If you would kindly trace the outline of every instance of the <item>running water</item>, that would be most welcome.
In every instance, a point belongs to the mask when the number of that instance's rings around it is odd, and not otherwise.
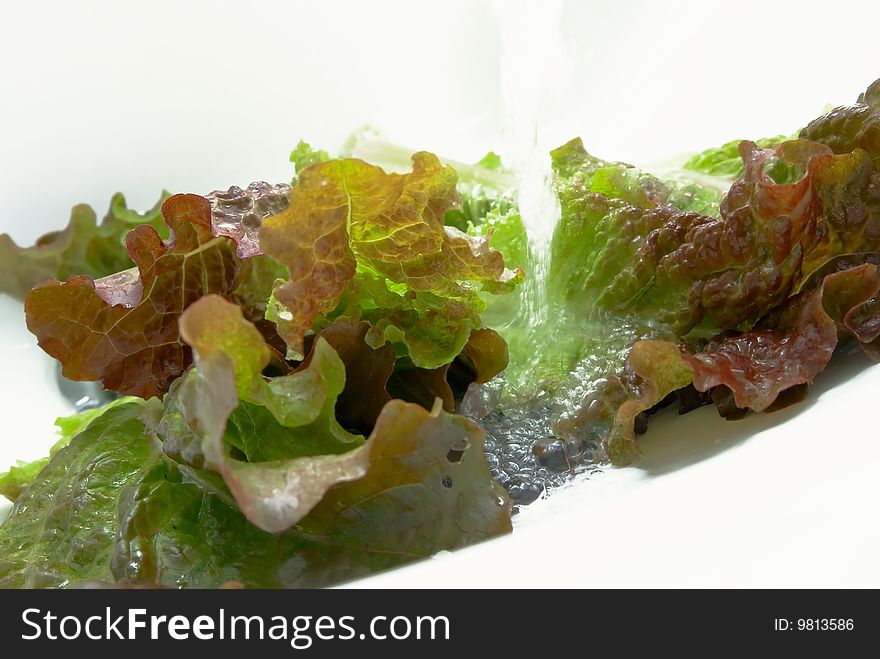
[[[501,31],[500,77],[503,109],[502,160],[516,173],[518,207],[530,241],[532,261],[523,297],[531,324],[537,325],[547,322],[546,305],[538,303],[545,291],[551,238],[560,214],[559,202],[553,188],[549,150],[552,146],[542,142],[539,131],[543,99],[562,86],[572,66],[562,49],[563,40],[560,28],[562,1],[556,0],[536,3],[525,0],[499,1],[494,4]]]
[[[530,260],[521,295],[521,314],[509,339],[522,342],[525,346],[511,351],[521,358],[531,354],[531,364],[516,364],[516,377],[525,377],[534,385],[542,368],[544,343],[555,334],[553,326],[561,321],[550,313],[547,288],[551,242],[561,211],[552,180],[550,150],[556,144],[548,144],[541,134],[541,116],[547,102],[570,82],[573,60],[565,51],[561,29],[562,1],[553,0],[540,3],[521,1],[495,3],[501,30],[500,78],[504,112],[502,160],[516,175],[517,204],[530,242]],[[559,448],[561,444],[554,441],[550,420],[559,402],[543,390],[527,400],[511,395],[510,388],[522,384],[506,381],[502,376],[474,393],[463,405],[461,411],[478,419],[487,432],[486,449],[487,459],[494,476],[509,492],[515,504],[529,504],[551,488],[566,482],[575,470],[561,451],[544,454],[539,462],[533,449],[537,443]],[[580,466],[592,464],[592,453],[599,447],[588,447]]]

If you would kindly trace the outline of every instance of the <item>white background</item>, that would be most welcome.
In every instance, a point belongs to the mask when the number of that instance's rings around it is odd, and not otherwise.
[[[257,179],[289,179],[288,151],[301,137],[332,151],[364,123],[377,127],[392,141],[471,161],[493,148],[515,158],[535,137],[543,149],[579,135],[597,156],[645,163],[733,139],[793,132],[827,106],[851,102],[879,74],[877,3],[691,2],[201,2],[1,2],[0,10],[0,228],[23,244],[65,223],[72,204],[86,201],[103,213],[112,193],[120,189],[137,209],[151,205],[161,190],[201,193]],[[872,408],[880,374],[855,355],[822,376],[808,403],[778,414],[725,424],[707,409],[685,418],[660,418],[644,442],[646,457],[634,467],[597,476],[527,510],[513,536],[377,578],[373,585],[601,585],[605,586],[880,585],[875,557],[880,549],[875,510],[880,494],[876,415]],[[52,441],[52,420],[66,407],[51,385],[52,367],[33,346],[15,302],[0,298],[0,463],[39,456]]]

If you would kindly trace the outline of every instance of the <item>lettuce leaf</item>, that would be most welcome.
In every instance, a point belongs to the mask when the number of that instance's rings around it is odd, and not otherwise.
[[[242,511],[257,527],[277,533],[299,522],[325,495],[327,489],[338,483],[361,478],[368,472],[371,450],[362,437],[345,432],[336,420],[335,408],[346,381],[346,372],[354,376],[364,375],[363,352],[353,356],[350,338],[339,334],[359,328],[341,326],[337,332],[324,332],[316,338],[307,360],[289,375],[265,380],[261,374],[269,358],[264,339],[252,324],[243,318],[239,307],[211,294],[192,304],[180,318],[181,334],[196,354],[196,367],[179,381],[165,401],[166,415],[163,425],[167,448],[192,462],[220,472]],[[463,356],[473,367],[473,379],[486,380],[503,368],[503,356],[498,354],[500,338],[487,331],[475,334]],[[349,367],[339,358],[326,336],[346,346]],[[378,382],[367,380],[355,384],[360,388],[386,385],[390,372],[381,373]],[[245,459],[237,459],[230,454],[234,447]],[[381,411],[372,430],[376,435]]]
[[[880,291],[880,276],[876,265],[866,264],[827,275],[819,287],[792,297],[779,309],[772,312],[753,330],[736,335],[720,337],[709,342],[697,353],[682,355],[694,371],[694,384],[698,391],[708,391],[722,384],[730,391],[736,407],[762,411],[771,407],[782,392],[799,385],[812,383],[815,376],[827,366],[840,337],[869,338],[859,334],[851,319],[859,315]]]
[[[111,407],[53,456],[35,483],[25,490],[0,529],[0,587],[65,587],[85,582],[164,585],[174,587],[217,587],[233,580],[247,587],[284,587],[321,586],[389,568],[448,549],[476,542],[510,530],[510,507],[502,489],[490,480],[482,450],[482,433],[471,421],[440,412],[435,416],[415,405],[395,401],[386,407],[369,442],[368,472],[358,481],[336,485],[298,526],[279,535],[262,531],[245,519],[216,473],[174,461],[165,454],[156,429],[161,406],[140,401]]]
[[[718,217],[706,216],[665,204],[645,209],[569,185],[562,190],[564,218],[554,238],[555,248],[551,279],[566,305],[595,305],[609,312],[653,320],[673,329],[677,335],[712,336],[722,330],[749,327],[784,300],[823,263],[832,257],[876,248],[877,234],[871,210],[872,163],[861,152],[836,156],[825,146],[797,139],[774,149],[761,149],[749,141],[740,144],[745,170],[723,200]],[[777,182],[766,172],[769,167],[787,171],[791,181]]]
[[[691,159],[686,170],[737,178],[724,194],[717,179],[674,171],[660,177],[623,163],[600,160],[575,139],[552,152],[553,179],[562,214],[546,255],[535,253],[509,186],[511,176],[493,153],[459,177],[432,154],[416,153],[409,173],[393,174],[354,158],[333,159],[301,142],[290,156],[298,173],[293,186],[256,183],[207,196],[176,195],[162,205],[170,239],[143,225],[127,236],[135,269],[97,280],[83,276],[41,284],[26,298],[27,321],[45,349],[63,360],[65,373],[161,401],[124,401],[91,418],[65,422],[71,441],[48,458],[0,475],[0,492],[16,498],[13,514],[0,530],[0,584],[63,586],[82,581],[212,587],[231,581],[255,587],[319,585],[383,569],[510,530],[510,502],[490,474],[482,430],[467,418],[448,413],[457,407],[486,421],[494,449],[507,440],[508,457],[491,454],[493,472],[513,490],[543,469],[571,469],[580,460],[633,461],[648,416],[678,395],[684,408],[713,401],[725,418],[774,409],[796,400],[827,364],[841,340],[856,340],[874,360],[880,357],[880,185],[877,108],[880,87],[875,82],[853,108],[839,108],[807,126],[800,139],[729,143]],[[68,528],[66,545],[48,530]]]
[[[156,447],[141,416],[153,407],[131,402],[110,409],[94,420],[65,447],[55,453],[34,482],[17,497],[13,510],[0,528],[0,588],[31,588],[64,587],[86,580],[104,580],[110,577],[109,565],[117,533],[117,503],[120,485],[152,466]]]
[[[239,262],[231,240],[211,235],[211,203],[195,195],[176,195],[163,203],[163,216],[174,233],[174,243],[164,244],[154,227],[141,226],[129,233],[125,240],[131,257],[138,267],[135,272],[127,271],[96,281],[81,275],[70,277],[64,284],[53,280],[36,286],[27,296],[24,304],[28,327],[44,350],[61,362],[63,375],[74,380],[101,381],[106,389],[144,398],[161,395],[191,362],[190,351],[179,338],[177,318],[191,302],[208,293],[232,294],[236,286]]]
[[[249,587],[315,587],[370,574],[510,531],[510,507],[503,490],[490,479],[482,451],[482,433],[471,421],[440,412],[436,417],[417,406],[394,400],[386,406],[368,443],[357,450],[368,455],[369,468],[362,478],[333,486],[298,526],[279,534],[269,534],[248,523],[239,511],[191,467],[165,460],[136,484],[127,486],[120,504],[120,533],[112,561],[114,579],[128,583],[148,582],[181,587],[215,587],[232,580]],[[465,450],[456,463],[447,458],[453,450]]]
[[[91,422],[106,412],[110,408],[139,400],[133,397],[120,397],[99,408],[88,409],[66,417],[60,417],[56,419],[55,424],[58,428],[60,437],[51,448],[49,456],[29,462],[19,462],[6,472],[0,473],[0,495],[14,502],[24,489],[34,481],[44,467],[48,464],[50,457],[69,444],[73,437],[88,427]]]
[[[5,472],[0,473],[0,496],[4,496],[10,501],[14,502],[25,488],[33,482],[49,461],[49,457],[44,457],[29,462],[19,461]]]
[[[620,200],[636,207],[646,209],[661,205],[669,205],[684,211],[712,215],[716,214],[723,194],[717,187],[690,180],[685,176],[662,179],[626,163],[604,161],[586,151],[580,138],[576,138],[551,151],[552,166],[561,203],[565,203],[565,197],[577,191],[598,194],[609,199]]]
[[[295,172],[293,183],[296,183],[296,175],[299,175],[307,167],[317,163],[324,162],[330,159],[327,152],[319,149],[315,149],[308,143],[301,139],[290,153],[289,158],[290,162],[294,164]]]
[[[693,156],[682,165],[683,169],[689,170],[709,175],[727,177],[732,180],[740,177],[743,172],[743,163],[739,151],[739,145],[742,140],[732,140],[720,146],[707,149]],[[760,148],[774,148],[786,141],[793,139],[791,136],[779,135],[772,137],[759,139],[755,141]]]
[[[658,187],[638,177],[635,185],[604,186],[602,193],[593,190],[598,163],[570,144],[553,154],[563,217],[553,238],[548,290],[551,303],[585,324],[592,322],[591,347],[561,386],[569,388],[554,427],[568,451],[577,453],[579,445],[598,441],[615,464],[625,464],[637,456],[635,433],[639,416],[682,386],[709,393],[726,417],[740,416],[743,409],[767,410],[793,399],[826,366],[840,334],[859,338],[871,356],[876,335],[872,259],[880,249],[880,206],[875,202],[880,176],[865,150],[836,154],[826,145],[798,138],[766,150],[747,140],[738,145],[744,168],[714,214],[701,214],[679,202],[678,206],[650,197]],[[621,346],[619,326],[632,328]]]
[[[164,243],[153,226],[139,226],[126,235],[126,247],[136,267],[98,280],[82,275],[71,276],[64,284],[53,279],[38,285],[28,294],[24,304],[28,328],[36,335],[41,348],[61,362],[64,376],[74,380],[100,381],[109,390],[145,398],[162,395],[191,362],[190,350],[179,338],[177,318],[188,305],[207,293],[218,293],[237,300],[247,307],[265,299],[275,275],[285,272],[268,258],[261,256],[243,261],[235,252],[255,253],[248,231],[236,233],[226,224],[212,225],[212,206],[208,199],[195,195],[174,195],[162,205],[163,220],[173,232],[173,242]],[[243,227],[256,210],[241,215]],[[231,214],[222,210],[221,215],[228,219]],[[249,316],[259,315],[249,308]]]
[[[166,428],[189,429],[198,437],[204,464],[222,475],[240,508],[250,521],[268,532],[280,532],[294,525],[320,501],[329,487],[337,483],[362,477],[367,469],[365,453],[348,453],[363,442],[363,438],[345,432],[335,418],[335,404],[345,382],[345,366],[325,340],[318,339],[310,363],[296,372],[266,381],[261,374],[270,354],[259,331],[243,317],[239,307],[216,296],[206,296],[191,305],[180,318],[181,336],[192,346],[196,356],[196,368],[182,378],[166,401],[166,414],[180,415],[186,423],[166,423]],[[225,438],[228,418],[237,409],[240,399],[251,404],[242,412],[249,422],[248,431],[259,429],[259,435],[249,432],[239,433],[239,450],[248,459],[242,460],[230,456]],[[182,443],[192,445],[192,441],[186,437]]]
[[[166,239],[168,235],[167,228],[161,220],[160,206],[170,195],[163,191],[156,206],[142,214],[127,208],[125,197],[119,192],[112,197],[108,212],[99,225],[95,212],[89,205],[81,204],[73,207],[68,225],[65,229],[48,233],[37,239],[32,247],[18,247],[7,233],[0,235],[0,292],[22,299],[35,284],[50,279],[64,279],[73,275],[86,275],[96,279],[130,268],[133,264],[125,248],[124,237],[134,227],[144,225],[152,226]]]
[[[675,341],[641,340],[634,342],[619,376],[606,377],[594,395],[585,400],[578,413],[559,422],[556,427],[561,437],[575,441],[585,433],[601,434],[609,457],[615,464],[627,464],[638,455],[634,424],[637,416],[663,400],[669,394],[691,385],[699,392],[709,392],[723,417],[740,418],[744,410],[766,411],[795,402],[803,391],[828,364],[841,337],[852,337],[862,342],[867,354],[873,357],[873,342],[880,333],[876,308],[880,279],[876,264],[865,264],[826,275],[818,287],[791,297],[779,308],[774,310],[751,331],[726,333],[695,348]],[[859,328],[872,326],[870,332],[860,333]]]
[[[268,311],[288,345],[290,358],[303,358],[305,334],[316,324],[320,328],[338,320],[364,320],[372,326],[369,343],[375,347],[390,341],[403,346],[416,366],[432,369],[452,361],[466,343],[471,331],[480,327],[479,314],[484,306],[478,291],[499,293],[514,289],[523,275],[506,270],[502,256],[483,240],[443,225],[445,212],[458,202],[455,172],[428,153],[418,153],[413,156],[413,172],[406,174],[391,174],[357,159],[338,159],[312,165],[303,171],[293,191],[288,209],[265,220],[259,234],[265,252],[289,267],[291,278],[274,290],[274,307]]]
[[[261,181],[250,183],[245,190],[235,185],[224,191],[214,191],[205,196],[211,204],[212,213],[211,222],[213,236],[225,236],[234,240],[237,254],[240,258],[254,257],[262,254],[258,239],[258,232],[264,218],[282,211],[287,208],[289,202],[290,186],[283,184],[271,184]]]
[[[300,368],[307,367],[313,357],[317,339],[323,339],[335,350],[345,367],[345,386],[336,403],[336,418],[349,431],[366,435],[371,432],[384,405],[393,398],[417,403],[430,410],[439,398],[445,411],[453,412],[471,384],[488,382],[506,368],[508,361],[507,343],[495,331],[485,328],[472,331],[462,351],[451,363],[432,369],[417,368],[408,358],[397,358],[394,348],[388,342],[374,349],[366,340],[371,327],[364,321],[338,321],[306,340],[309,353]]]
[[[802,138],[826,145],[836,154],[845,154],[860,149],[866,152],[873,160],[875,165],[880,165],[880,79],[868,86],[866,91],[859,96],[855,104],[836,108],[809,123],[798,135]]]

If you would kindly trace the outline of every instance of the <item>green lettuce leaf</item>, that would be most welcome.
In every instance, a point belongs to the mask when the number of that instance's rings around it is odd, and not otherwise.
[[[165,460],[148,475],[126,488],[120,503],[120,532],[112,560],[114,579],[129,583],[156,583],[179,587],[214,587],[233,580],[247,587],[317,587],[385,570],[448,549],[476,542],[510,530],[510,506],[503,490],[490,479],[482,450],[482,432],[469,420],[440,412],[435,416],[416,405],[393,401],[386,406],[368,443],[356,451],[369,454],[367,473],[360,479],[335,485],[297,526],[280,534],[265,533],[253,525],[193,468]]]
[[[82,581],[110,579],[109,568],[118,528],[117,507],[120,486],[151,466],[157,448],[141,417],[153,407],[129,402],[109,409],[95,419],[65,447],[56,452],[34,482],[17,497],[13,510],[0,528],[0,588],[30,588],[63,587]]]
[[[290,153],[289,161],[294,164],[295,170],[295,176],[292,183],[296,183],[296,177],[306,168],[314,164],[324,162],[330,159],[328,154],[325,150],[315,149],[308,143],[301,139]]]
[[[176,384],[166,402],[166,447],[194,464],[204,465],[221,473],[241,510],[258,527],[276,533],[297,524],[323,497],[329,488],[338,483],[362,478],[369,468],[371,451],[360,436],[345,432],[336,420],[337,398],[344,393],[347,372],[354,377],[367,375],[357,386],[377,389],[387,386],[393,364],[364,345],[353,355],[354,339],[363,339],[365,329],[342,324],[318,334],[306,361],[291,374],[266,380],[260,375],[268,360],[268,351],[260,332],[242,317],[239,307],[209,294],[191,305],[180,318],[181,334],[196,354],[196,367]],[[463,352],[461,368],[471,367],[467,381],[487,381],[503,368],[507,358],[504,344],[491,330],[476,331]],[[345,349],[346,361],[340,359],[329,340]],[[405,372],[393,382],[414,382]],[[440,383],[446,383],[448,364],[440,375]],[[380,370],[377,381],[370,380],[375,366]],[[244,459],[233,458],[231,449],[237,449]],[[199,439],[194,443],[190,430]],[[386,389],[384,400],[390,400]]]
[[[720,146],[707,149],[693,156],[682,165],[683,169],[689,170],[713,176],[721,176],[735,179],[743,174],[743,163],[739,151],[739,145],[742,140],[732,140]],[[786,141],[794,139],[790,136],[781,135],[757,140],[756,144],[762,148],[774,148]]]
[[[446,412],[453,412],[472,383],[485,383],[503,371],[508,363],[507,344],[495,331],[484,328],[472,331],[462,351],[453,362],[433,369],[418,368],[407,358],[398,359],[392,344],[386,343],[374,349],[366,341],[371,327],[363,321],[338,321],[309,338],[306,343],[309,353],[300,368],[307,367],[313,357],[318,339],[324,339],[335,351],[345,366],[345,386],[336,403],[336,416],[342,426],[350,431],[366,435],[371,432],[384,405],[393,398],[418,403],[430,411],[439,397]]]
[[[20,461],[6,472],[0,474],[0,496],[4,496],[14,502],[22,491],[36,479],[40,472],[48,463],[50,458],[62,448],[68,445],[74,436],[86,428],[95,419],[106,412],[110,408],[139,400],[133,397],[120,397],[99,408],[88,409],[65,417],[56,418],[55,424],[58,428],[60,437],[51,448],[49,456],[29,462]]]
[[[196,354],[196,368],[182,378],[166,401],[166,415],[181,416],[198,439],[205,465],[222,475],[240,508],[252,523],[269,532],[280,532],[294,525],[320,501],[329,487],[341,481],[362,477],[366,471],[366,458],[360,453],[349,453],[364,440],[343,430],[335,418],[336,399],[344,388],[345,366],[327,342],[319,338],[309,365],[289,375],[266,380],[260,375],[270,356],[260,332],[242,316],[240,308],[218,296],[205,296],[190,306],[180,318],[181,334]],[[236,412],[234,440],[230,444],[244,454],[246,461],[231,457],[226,439],[228,418]],[[165,426],[179,429],[185,426],[176,421]],[[250,405],[239,410],[239,398]],[[192,446],[192,440],[185,436],[183,444]]]
[[[49,463],[49,458],[45,457],[30,462],[18,461],[5,472],[0,473],[0,495],[13,502],[18,498],[22,491],[36,479],[40,472]]]
[[[202,466],[179,462],[168,455],[176,432],[214,432],[238,386],[253,389],[254,380],[224,351],[230,348],[240,362],[260,357],[255,334],[232,339],[190,326],[205,354],[196,368],[208,371],[199,383],[184,377],[178,388],[196,387],[192,394],[201,398],[176,407],[171,400],[186,401],[187,393],[174,389],[163,407],[156,402],[130,402],[107,409],[53,456],[36,481],[23,492],[9,517],[0,528],[0,587],[64,587],[84,582],[163,585],[174,587],[217,587],[232,581],[248,587],[287,587],[320,586],[394,567],[432,554],[476,542],[510,530],[510,505],[503,490],[491,479],[483,452],[483,432],[468,419],[394,400],[384,407],[367,442],[346,454],[364,467],[360,478],[336,483],[297,525],[280,533],[267,533],[247,521],[220,477]],[[192,313],[209,309],[218,302],[207,297]],[[239,317],[231,320],[240,333],[247,323]],[[318,353],[309,369],[317,369]],[[207,347],[220,340],[221,348]],[[286,501],[280,491],[278,505]]]
[[[769,410],[791,400],[826,366],[840,334],[858,337],[872,356],[875,334],[871,264],[862,266],[880,251],[880,208],[874,198],[880,176],[866,151],[835,154],[825,145],[803,139],[786,141],[768,150],[746,141],[738,146],[744,166],[742,177],[734,182],[715,213],[703,214],[667,196],[652,197],[658,186],[639,177],[595,187],[597,161],[569,144],[553,154],[562,215],[552,242],[548,287],[549,303],[591,329],[575,366],[563,361],[571,376],[559,380],[568,389],[554,427],[571,453],[587,442],[601,443],[614,463],[628,463],[638,453],[634,439],[640,416],[675,390],[686,387],[709,393],[726,417],[738,416],[743,409]]]
[[[873,170],[870,162],[858,153],[834,156],[827,147],[803,140],[794,140],[773,149],[761,149],[751,142],[740,143],[745,169],[743,177],[732,185],[715,218],[663,204],[645,209],[562,182],[563,219],[554,237],[554,258],[550,275],[551,289],[560,293],[564,304],[585,307],[594,305],[613,314],[637,316],[670,327],[678,336],[695,335],[708,337],[728,329],[747,329],[771,309],[783,302],[812,272],[831,257],[871,248],[876,240],[868,195]],[[766,171],[770,167],[789,172],[783,182],[777,182]]]
[[[112,197],[108,212],[99,225],[95,212],[89,205],[81,204],[73,207],[67,227],[63,230],[48,233],[40,237],[32,247],[18,247],[7,233],[0,235],[0,292],[22,299],[35,284],[50,279],[65,279],[73,275],[86,275],[95,279],[128,269],[133,265],[124,245],[125,235],[134,227],[145,225],[154,227],[164,239],[168,237],[167,228],[162,221],[160,210],[162,204],[170,195],[163,191],[159,200],[153,208],[141,214],[127,207],[125,197],[119,192]]]
[[[589,192],[625,202],[639,208],[648,209],[660,205],[669,205],[684,211],[713,215],[717,214],[722,192],[718,187],[691,180],[686,176],[671,175],[663,179],[625,163],[604,161],[586,151],[580,138],[576,138],[550,152],[556,187],[559,192],[561,204],[566,204],[566,197],[578,193]]]
[[[457,164],[453,165],[460,178],[457,188],[460,196],[460,206],[446,210],[444,221],[447,226],[451,226],[468,233],[474,233],[473,229],[482,226],[490,216],[503,216],[516,209],[513,200],[513,190],[514,173],[504,167],[500,157],[495,152],[490,152],[474,165],[464,166]],[[506,263],[516,262],[508,259],[504,253]],[[477,235],[485,235],[486,231],[478,231]]]
[[[389,341],[402,346],[417,366],[430,369],[449,363],[460,353],[472,330],[480,327],[479,314],[485,306],[478,292],[502,293],[514,289],[523,276],[505,269],[503,257],[480,239],[443,225],[445,212],[458,201],[455,172],[429,153],[415,153],[411,174],[391,174],[357,159],[332,160],[306,168],[292,192],[289,209],[264,221],[259,237],[265,251],[290,269],[291,280],[276,287],[269,313],[288,345],[290,358],[303,357],[305,334],[317,324],[318,329],[338,320],[364,320],[372,326],[369,342],[375,348]]]

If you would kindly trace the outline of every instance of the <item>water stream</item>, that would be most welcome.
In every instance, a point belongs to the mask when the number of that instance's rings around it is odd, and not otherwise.
[[[516,364],[519,374],[534,375],[532,383],[539,381],[543,358],[542,343],[555,334],[553,325],[563,322],[546,305],[551,240],[562,211],[552,183],[550,149],[554,146],[541,139],[541,118],[544,101],[567,82],[565,72],[572,70],[570,58],[564,50],[561,28],[562,1],[554,0],[540,4],[520,1],[495,3],[501,34],[500,78],[503,109],[503,132],[500,152],[503,162],[516,173],[516,195],[518,208],[529,239],[530,253],[526,279],[520,294],[520,314],[510,340],[522,342],[527,348],[511,350],[518,355],[533,355],[530,364]],[[546,392],[538,391],[527,399],[510,395],[510,388],[515,385],[501,376],[466,399],[461,411],[477,419],[487,432],[486,453],[493,475],[510,493],[515,504],[527,504],[569,479],[573,471],[563,455],[539,463],[533,451],[536,441],[548,441],[552,438],[551,419],[560,402]]]

